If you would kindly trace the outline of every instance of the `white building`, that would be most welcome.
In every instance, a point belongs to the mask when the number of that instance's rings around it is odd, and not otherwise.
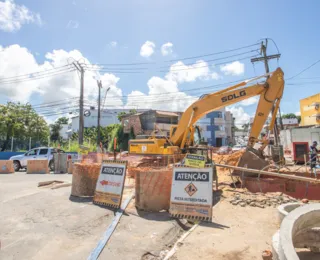
[[[61,139],[67,140],[69,136],[68,133],[69,133],[68,129],[69,131],[69,125],[67,124],[63,124],[62,123],[61,128],[59,132],[59,136],[63,138]]]
[[[101,127],[104,127],[112,124],[116,124],[120,123],[118,119],[118,114],[122,112],[124,112],[129,113],[131,109],[106,109],[101,111],[101,116],[100,123]],[[96,109],[93,109],[89,110],[85,110],[85,111],[86,116],[84,116],[84,127],[86,128],[93,127],[97,127],[98,117],[98,110]],[[71,118],[71,131],[74,132],[78,132],[79,128],[79,116],[75,116]],[[146,109],[138,109],[137,112],[141,112],[146,111]]]

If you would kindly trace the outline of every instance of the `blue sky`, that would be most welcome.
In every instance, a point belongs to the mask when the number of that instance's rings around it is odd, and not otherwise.
[[[24,6],[35,16],[40,15],[41,19],[21,23],[20,27],[10,31],[2,29],[5,22],[0,11],[0,45],[4,48],[16,44],[27,49],[33,56],[37,64],[41,65],[49,59],[44,56],[56,50],[72,51],[77,50],[92,63],[116,63],[153,62],[143,74],[114,74],[118,79],[114,85],[121,90],[121,95],[127,95],[136,90],[146,94],[150,91],[148,81],[153,77],[164,79],[167,72],[159,72],[158,67],[171,65],[166,60],[182,58],[227,50],[256,43],[262,38],[271,37],[277,44],[281,54],[280,64],[287,78],[293,76],[320,58],[319,46],[320,38],[318,27],[320,23],[320,1],[219,1],[205,0],[201,1],[181,0],[144,1],[66,0],[45,1],[31,0],[27,1],[11,0],[17,6]],[[318,93],[320,89],[317,84],[308,84],[309,79],[303,78],[318,77],[319,64],[287,83],[302,84],[300,85],[286,85],[281,107],[283,112],[299,112],[299,99]],[[238,75],[225,75],[219,66],[210,69],[210,73],[217,72],[220,79],[198,77],[194,80],[182,80],[177,85],[178,90],[184,90],[203,87],[250,77],[264,73],[263,63],[257,63],[254,68],[249,59],[241,60],[244,65],[244,72]],[[42,91],[28,91],[28,102],[39,103],[48,101],[43,92],[52,89],[51,87]],[[141,57],[140,48],[147,40],[155,44],[154,53],[148,57]],[[16,76],[18,72],[1,69],[10,65],[11,58],[0,62],[0,77]],[[172,42],[172,53],[166,56],[161,54],[161,45]],[[256,108],[254,101],[252,105],[242,106],[245,113],[251,116]],[[0,103],[10,99],[10,92],[7,88],[0,97]],[[273,43],[269,42],[268,53],[273,54],[277,52]],[[271,71],[279,65],[273,60],[270,64]],[[21,71],[28,73],[32,66],[27,66]],[[189,93],[191,94],[203,94],[205,90]],[[185,61],[195,63],[197,59]],[[24,66],[21,58],[19,66]],[[55,93],[55,97],[59,99],[59,93]],[[21,89],[30,87],[26,84]],[[60,99],[66,96],[63,92]],[[111,42],[116,42],[116,46],[112,45]],[[223,57],[230,54],[216,56]],[[213,57],[201,58],[205,60]]]

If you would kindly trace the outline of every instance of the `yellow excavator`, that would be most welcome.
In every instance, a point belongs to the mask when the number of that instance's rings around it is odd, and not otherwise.
[[[196,150],[198,143],[199,145],[200,135],[199,128],[195,125],[197,121],[205,115],[213,111],[239,102],[255,96],[260,96],[259,101],[249,137],[247,146],[249,151],[253,151],[257,154],[261,155],[269,140],[261,140],[258,138],[263,127],[270,113],[273,113],[269,127],[269,132],[273,129],[283,92],[284,88],[284,73],[279,67],[275,71],[240,83],[217,92],[205,95],[189,106],[182,115],[178,125],[172,126],[169,137],[163,136],[162,137],[152,136],[146,139],[135,139],[129,141],[129,153],[140,155],[170,155],[190,152]],[[266,82],[247,86],[251,82],[267,76]],[[255,151],[254,146],[257,142],[263,143],[259,149]]]

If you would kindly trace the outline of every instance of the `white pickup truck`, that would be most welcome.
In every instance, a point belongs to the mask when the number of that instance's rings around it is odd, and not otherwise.
[[[13,156],[8,160],[13,160],[14,168],[15,171],[19,171],[20,169],[28,167],[27,166],[27,161],[30,160],[48,160],[48,164],[51,171],[55,170],[54,169],[54,163],[53,158],[54,158],[53,154],[58,152],[59,153],[65,153],[63,150],[55,148],[49,147],[38,147],[40,148],[35,148],[30,150],[24,154],[20,155]],[[71,160],[71,154],[70,156],[69,160],[70,158]]]

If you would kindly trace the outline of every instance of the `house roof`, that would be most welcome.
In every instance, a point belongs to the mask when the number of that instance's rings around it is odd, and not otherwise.
[[[178,113],[166,111],[162,111],[156,110],[156,114],[158,115],[165,116],[174,116],[178,117],[180,115]]]

